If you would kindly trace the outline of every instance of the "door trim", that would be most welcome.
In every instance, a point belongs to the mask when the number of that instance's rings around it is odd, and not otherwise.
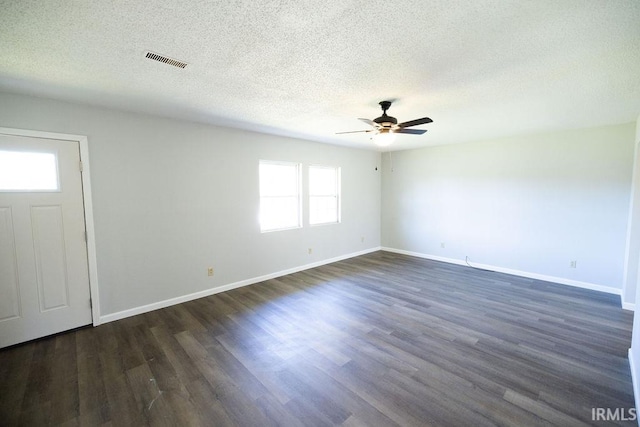
[[[97,260],[95,240],[95,230],[94,226],[90,172],[88,141],[87,136],[49,132],[0,127],[0,135],[31,137],[43,139],[51,139],[78,142],[80,151],[80,159],[82,163],[82,171],[81,175],[82,183],[82,191],[84,203],[84,208],[85,224],[87,235],[87,250],[89,277],[90,293],[92,304],[92,325],[97,327],[100,323],[100,307],[98,281],[97,266]]]

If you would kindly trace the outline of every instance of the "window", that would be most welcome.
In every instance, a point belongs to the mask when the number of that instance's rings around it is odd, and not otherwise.
[[[0,151],[0,191],[55,191],[59,190],[57,163],[56,155],[54,153],[32,152],[4,151]]]
[[[340,187],[340,168],[335,167],[313,166],[309,166],[309,223],[312,225],[340,222],[340,217],[339,193]]]
[[[301,208],[300,203],[300,165],[295,163],[260,161],[259,170],[260,192],[260,222],[261,232],[295,228],[300,227]]]

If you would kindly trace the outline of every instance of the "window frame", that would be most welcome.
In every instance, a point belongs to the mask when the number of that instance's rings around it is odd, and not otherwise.
[[[309,225],[312,227],[336,224],[341,224],[341,166],[333,166],[317,164],[310,164],[307,169],[308,183],[307,187],[308,193],[307,195],[308,199],[308,205],[309,209],[308,216]],[[335,171],[336,181],[336,186],[334,196],[336,199],[336,221],[318,222],[312,222],[311,217],[312,214],[311,203],[312,198],[317,197],[328,197],[326,196],[313,196],[311,189],[311,168],[326,169],[330,169]]]
[[[279,161],[260,159],[258,163],[258,181],[259,203],[259,208],[258,221],[261,234],[262,233],[266,233],[289,230],[299,229],[303,227],[302,218],[303,214],[302,213],[302,164],[298,162]],[[290,166],[295,166],[296,170],[296,186],[295,186],[297,193],[295,196],[297,198],[296,202],[297,212],[297,225],[277,228],[263,228],[262,220],[263,200],[265,198],[271,198],[271,199],[287,197],[295,197],[293,196],[262,196],[261,173],[260,171],[263,164],[271,165]]]

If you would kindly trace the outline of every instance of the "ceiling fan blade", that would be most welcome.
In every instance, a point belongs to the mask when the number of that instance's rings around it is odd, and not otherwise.
[[[358,120],[362,121],[377,129],[379,126],[379,124],[369,119],[363,118],[359,118]]]
[[[427,117],[417,119],[398,124],[399,129],[400,128],[404,128],[418,125],[425,124],[433,122],[433,120]]]
[[[354,131],[338,132],[335,134],[342,134],[359,133],[363,133],[372,132],[375,130],[360,130],[358,131]]]
[[[421,135],[428,131],[427,130],[421,129],[405,129],[401,128],[401,129],[396,130],[392,133],[401,133],[406,134]]]

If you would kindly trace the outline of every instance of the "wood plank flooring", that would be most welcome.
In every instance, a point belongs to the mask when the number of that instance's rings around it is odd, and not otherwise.
[[[592,421],[592,408],[632,408],[634,404],[627,356],[631,335],[632,313],[621,310],[616,296],[384,252],[377,252],[92,328],[77,330],[0,351],[0,425],[221,426],[425,426],[556,425],[561,426],[608,425]],[[612,424],[632,425],[636,423],[620,421]]]

